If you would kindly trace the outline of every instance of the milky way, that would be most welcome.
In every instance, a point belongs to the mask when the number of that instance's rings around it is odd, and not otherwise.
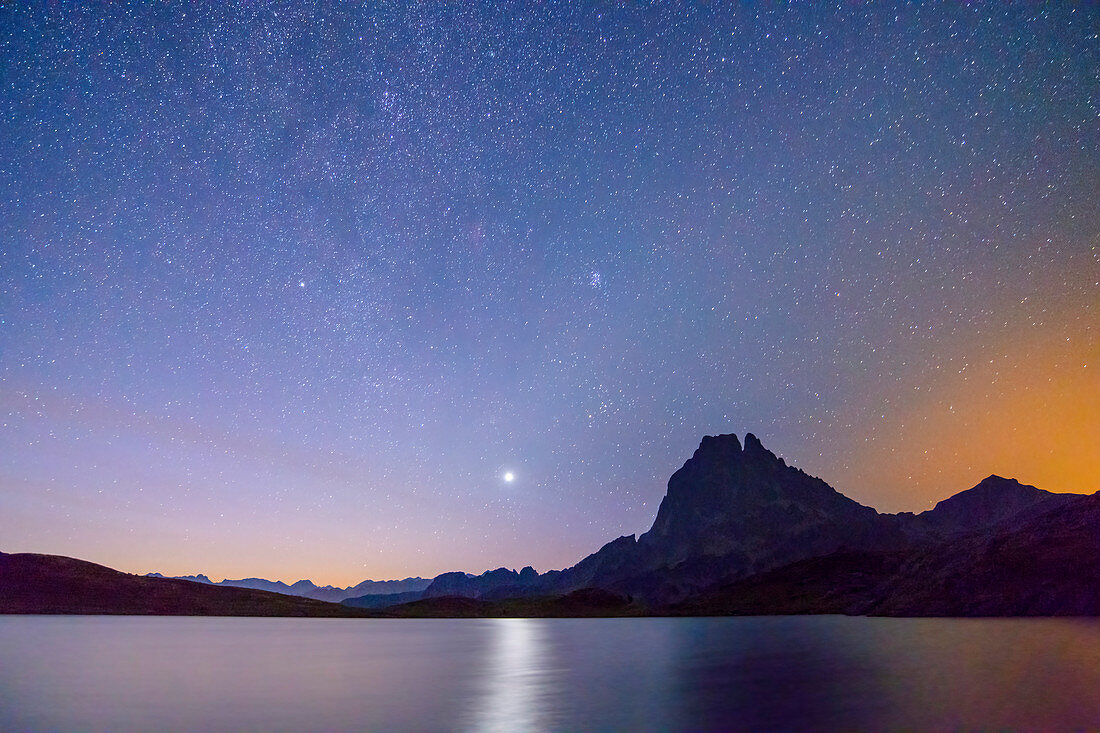
[[[885,511],[920,510],[996,471],[1057,491],[1100,489],[1100,250],[1099,13],[1095,6],[729,7],[686,9],[659,4],[328,4],[324,11],[287,3],[106,5],[3,3],[0,22],[0,550],[69,554],[127,570],[334,582],[531,564],[542,570],[568,565],[612,538],[648,528],[669,477],[707,433],[755,431],[771,449],[856,499]]]

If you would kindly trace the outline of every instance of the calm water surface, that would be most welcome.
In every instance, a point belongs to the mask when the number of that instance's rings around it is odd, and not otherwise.
[[[786,617],[699,619],[584,619],[410,620],[0,616],[0,731],[310,731],[775,730],[1100,729],[1100,622],[1079,620],[959,620]]]

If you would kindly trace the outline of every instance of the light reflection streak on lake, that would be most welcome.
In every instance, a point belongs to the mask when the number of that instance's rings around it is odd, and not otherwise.
[[[490,642],[479,691],[476,694],[470,730],[492,733],[527,733],[554,729],[550,713],[553,701],[559,694],[555,683],[554,662],[545,638],[545,621],[537,619],[496,619],[488,623]]]
[[[1085,619],[897,619],[829,617],[423,620],[0,616],[0,731],[279,731],[802,730],[1100,730],[1100,621]]]

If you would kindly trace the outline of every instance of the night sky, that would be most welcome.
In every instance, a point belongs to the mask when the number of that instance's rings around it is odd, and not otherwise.
[[[1095,5],[761,6],[686,8],[661,4],[527,4],[261,3],[90,4],[1,2],[0,6],[0,550],[67,554],[126,570],[335,583],[533,564],[539,571],[570,565],[615,537],[648,529],[669,478],[707,434],[754,431],[770,449],[852,497],[884,511],[921,510],[995,472],[1059,492],[1100,490],[1100,123],[1100,11]]]

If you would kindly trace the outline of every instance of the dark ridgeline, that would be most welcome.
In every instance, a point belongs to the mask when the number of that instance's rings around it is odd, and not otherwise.
[[[994,475],[922,513],[881,514],[842,495],[823,481],[789,466],[748,433],[743,446],[735,435],[706,436],[690,460],[672,475],[652,528],[643,535],[619,537],[572,567],[539,575],[529,568],[520,573],[502,568],[477,576],[450,572],[437,577],[422,595],[423,600],[458,596],[492,603],[519,597],[551,598],[586,588],[598,588],[622,595],[624,614],[642,606],[651,613],[698,614],[771,613],[841,613],[897,615],[1100,615],[1100,495],[1056,494]],[[385,607],[386,596],[369,598],[370,608]],[[408,602],[409,594],[391,599],[394,604]]]
[[[1047,507],[997,526],[970,531],[896,551],[841,550],[825,556],[807,559],[712,589],[671,607],[673,614],[694,615],[829,613],[892,616],[1100,616],[1100,492],[1089,496],[1065,495],[1070,501],[1052,501]]]
[[[25,553],[19,554],[0,553],[0,613],[249,616],[291,616],[342,617],[363,616],[363,611],[338,604],[258,590],[216,586],[185,580],[131,575],[89,562],[60,556]]]
[[[0,611],[15,612],[102,613],[186,613],[258,615],[341,615],[337,613],[408,617],[455,616],[544,616],[835,613],[907,616],[980,615],[1100,615],[1100,495],[1055,494],[994,475],[922,513],[881,514],[838,493],[825,482],[785,463],[748,433],[743,446],[735,435],[707,436],[684,466],[673,474],[651,530],[639,536],[620,537],[568,569],[540,574],[528,566],[519,572],[502,568],[476,576],[460,572],[445,573],[418,588],[380,583],[368,587],[382,591],[344,599],[343,606],[260,591],[220,587],[199,575],[190,580],[139,578],[63,557],[0,555]],[[286,589],[309,592],[304,580]],[[219,593],[253,593],[230,598]]]

